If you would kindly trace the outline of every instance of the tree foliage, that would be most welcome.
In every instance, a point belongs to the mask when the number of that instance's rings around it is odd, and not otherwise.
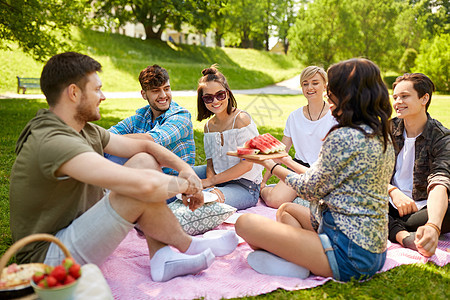
[[[60,51],[68,48],[68,44],[62,41],[61,37],[70,37],[70,26],[75,25],[82,26],[86,20],[90,7],[86,1],[80,0],[62,1],[64,0],[0,0],[0,47],[4,48],[8,46],[8,41],[12,41],[17,42],[24,51],[32,54],[38,60],[43,61],[48,57]]]
[[[350,37],[358,33],[355,29],[356,27],[356,20],[350,12],[348,1],[332,0],[316,0],[307,4],[307,7],[303,7],[299,10],[295,24],[289,29],[288,36],[290,43],[290,50],[299,60],[308,65],[318,65],[326,68],[331,64],[341,59],[347,58],[351,57],[356,42]]]
[[[197,5],[202,5],[203,0],[123,0],[106,0],[104,1],[98,1],[94,2],[97,16],[103,18],[106,26],[113,27],[120,25],[124,25],[128,22],[135,23],[142,23],[145,29],[147,39],[161,39],[162,32],[166,29],[169,24],[179,31],[182,24],[191,22],[192,13]]]
[[[450,38],[450,34],[444,33],[434,37],[432,40],[423,40],[421,44],[419,53],[415,62],[416,65],[412,71],[423,73],[430,77],[436,86],[437,90],[450,92],[450,43],[449,45]]]

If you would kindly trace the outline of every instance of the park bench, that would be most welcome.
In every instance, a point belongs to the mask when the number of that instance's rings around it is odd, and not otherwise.
[[[18,82],[17,93],[19,94],[21,89],[23,89],[23,93],[24,95],[27,89],[28,88],[33,88],[40,89],[40,78],[28,78],[16,76],[18,80]]]

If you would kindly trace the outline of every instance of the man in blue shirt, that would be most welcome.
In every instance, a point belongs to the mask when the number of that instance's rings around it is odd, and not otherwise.
[[[139,80],[142,88],[141,93],[144,100],[148,101],[148,105],[137,110],[135,115],[129,117],[123,120],[109,129],[111,133],[123,135],[133,138],[150,140],[162,145],[181,158],[187,163],[193,166],[195,162],[195,145],[193,137],[193,127],[189,111],[172,101],[171,89],[167,70],[155,64],[156,65],[146,67],[139,75]],[[124,163],[126,159],[106,154],[105,157],[120,164]],[[175,175],[178,173],[175,170],[167,168],[163,168],[163,173]]]

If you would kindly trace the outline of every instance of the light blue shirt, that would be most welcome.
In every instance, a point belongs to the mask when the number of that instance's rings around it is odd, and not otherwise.
[[[178,156],[191,166],[195,165],[195,146],[192,121],[190,112],[173,101],[168,110],[158,117],[152,122],[153,113],[149,105],[136,110],[136,114],[125,119],[107,130],[113,133],[122,135],[126,134],[145,133],[150,135],[155,142],[165,147]],[[163,168],[163,173],[176,175],[177,173],[174,169]]]

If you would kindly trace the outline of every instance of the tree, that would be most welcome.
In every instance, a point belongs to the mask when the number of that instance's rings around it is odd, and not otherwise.
[[[277,33],[276,36],[283,42],[284,50],[285,54],[287,54],[289,45],[288,35],[288,31],[290,27],[294,24],[297,12],[300,4],[298,0],[286,0],[281,2],[275,15],[273,24],[276,28]]]
[[[380,67],[391,68],[396,68],[398,64],[398,58],[393,55],[398,46],[398,41],[395,35],[393,28],[396,22],[402,22],[397,19],[398,13],[396,0],[360,0],[356,1],[350,1],[350,11],[356,17],[357,34],[351,36],[357,46],[357,52],[353,55],[367,58],[377,63]],[[400,55],[404,53],[402,51]]]
[[[204,1],[197,1],[195,10],[192,13],[192,19],[191,24],[200,32],[204,34],[209,30],[213,30],[215,34],[215,45],[221,47],[222,45],[222,39],[224,35],[227,31],[231,30],[231,22],[229,22],[227,4],[228,0],[208,0]]]
[[[289,29],[288,36],[290,43],[290,51],[303,63],[309,65],[318,65],[326,68],[333,63],[339,60],[352,57],[355,52],[354,47],[355,42],[351,37],[357,34],[356,21],[353,14],[351,14],[347,1],[333,0],[316,0],[307,4],[307,7],[300,8],[294,25]]]
[[[70,38],[70,27],[73,25],[83,26],[86,21],[85,16],[87,16],[90,9],[88,2],[81,0],[62,1],[54,0],[0,0],[0,47],[4,48],[8,46],[8,42],[15,42],[26,52],[32,54],[35,59],[42,61],[62,50],[67,50],[70,46],[62,40]]]
[[[243,48],[254,48],[258,49],[263,48],[264,40],[264,7],[263,9],[264,2],[249,0],[229,0],[227,6],[228,18],[233,29],[226,33],[225,36],[230,44],[236,45]]]
[[[146,35],[146,39],[161,39],[162,32],[169,24],[173,25],[176,30],[180,30],[182,23],[185,22],[189,23],[192,11],[194,10],[196,3],[203,1],[201,0],[123,0],[108,0],[104,1],[99,1],[95,2],[96,11],[96,15],[105,19],[106,23],[111,26],[118,25],[123,25],[128,22],[135,23],[142,23],[145,29]]]
[[[450,40],[450,34],[443,33],[434,37],[432,40],[423,40],[420,46],[420,51],[416,59],[413,71],[423,73],[430,77],[435,84],[438,90],[449,92],[450,90],[450,45],[448,41]]]

